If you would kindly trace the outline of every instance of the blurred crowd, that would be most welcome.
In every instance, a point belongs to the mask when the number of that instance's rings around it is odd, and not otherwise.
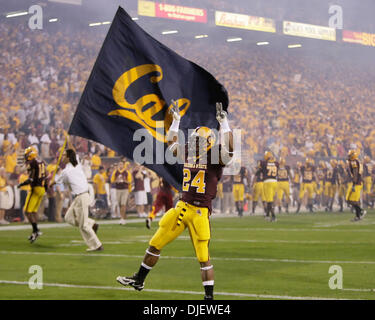
[[[198,41],[187,42],[183,40],[162,38],[162,42],[182,55],[207,69],[227,88],[230,100],[228,112],[232,127],[242,129],[242,148],[249,157],[248,166],[254,166],[255,160],[267,150],[272,150],[275,155],[289,159],[309,157],[344,159],[349,149],[356,149],[362,157],[375,158],[375,130],[373,126],[375,118],[373,81],[374,67],[355,61],[337,61],[337,56],[290,53],[290,51],[259,47],[233,47],[225,43]],[[71,26],[59,31],[31,30],[26,26],[10,23],[0,23],[0,37],[2,41],[0,60],[0,169],[7,185],[16,185],[25,171],[17,163],[17,159],[27,146],[34,145],[38,150],[40,157],[48,163],[52,173],[58,152],[64,141],[63,131],[68,129],[72,117],[105,35],[103,31],[93,28],[86,30],[75,30]],[[91,171],[90,182],[102,166],[104,171],[111,170],[111,165],[119,161],[119,155],[106,147],[76,136],[72,141],[85,164]],[[106,177],[109,184],[110,173]]]

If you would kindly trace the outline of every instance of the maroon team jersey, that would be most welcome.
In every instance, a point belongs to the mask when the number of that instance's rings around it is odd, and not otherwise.
[[[278,170],[277,181],[289,181],[290,173],[290,168],[289,166],[285,166],[283,167],[279,167]]]
[[[315,167],[313,166],[302,166],[300,170],[301,171],[302,179],[303,183],[311,183],[314,179]]]
[[[31,187],[35,187],[40,186],[38,187],[43,187],[45,186],[46,172],[45,163],[36,159],[34,159],[29,162],[28,167],[29,178],[32,180],[31,184]]]
[[[351,182],[355,185],[360,185],[362,184],[363,166],[358,160],[348,160],[348,172],[350,176],[351,180],[350,182]]]
[[[260,165],[260,169],[262,172],[263,177],[263,181],[270,179],[275,180],[277,179],[279,163],[275,161],[261,161]]]
[[[195,162],[188,158],[188,150],[186,145],[185,150],[185,161],[183,171],[182,196],[181,200],[198,207],[207,207],[211,213],[212,209],[212,200],[216,197],[217,185],[222,175],[224,165],[218,164],[210,164],[211,150],[207,152],[207,164],[199,163],[199,159]]]
[[[145,176],[143,175],[141,169],[140,171],[142,175],[142,178],[136,178],[136,174],[138,173],[138,170],[134,170],[133,172],[134,182],[134,191],[141,191],[145,190],[144,185],[144,178]]]
[[[233,176],[233,183],[236,184],[244,184],[244,181],[246,177],[247,173],[247,171],[245,167],[241,167],[240,170],[240,172],[236,175]]]
[[[129,184],[128,181],[128,170],[124,169],[126,170],[120,171],[121,170],[116,170],[114,174],[115,176],[115,180],[114,178],[115,184],[115,188],[118,189],[128,189]]]

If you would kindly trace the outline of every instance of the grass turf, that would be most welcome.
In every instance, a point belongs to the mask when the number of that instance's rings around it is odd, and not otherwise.
[[[216,299],[254,299],[297,298],[375,299],[375,292],[362,290],[375,288],[375,256],[374,252],[375,238],[375,212],[369,212],[364,220],[356,223],[350,222],[353,214],[326,213],[278,215],[277,223],[270,223],[260,216],[230,217],[216,217],[211,220],[212,234],[210,253],[215,272],[215,285]],[[154,222],[151,230],[146,229],[143,222],[122,226],[115,224],[101,225],[98,234],[106,249],[102,252],[88,253],[77,228],[69,227],[43,229],[43,224],[39,225],[44,234],[32,245],[26,240],[31,230],[0,230],[0,299],[92,299],[159,300],[202,299],[203,293],[198,263],[187,231],[163,250],[160,260],[146,279],[145,288],[141,293],[131,288],[126,290],[114,280],[119,275],[131,275],[138,269],[149,240],[158,225]],[[31,264],[43,267],[43,290],[31,290],[27,283],[32,274],[27,273]],[[331,290],[327,284],[331,276],[328,269],[333,265],[340,265],[343,271],[343,290]],[[18,281],[18,283],[7,283],[3,281]]]

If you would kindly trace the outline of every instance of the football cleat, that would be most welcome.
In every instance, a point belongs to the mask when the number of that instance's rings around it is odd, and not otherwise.
[[[42,232],[38,231],[39,232],[34,232],[30,235],[28,239],[30,242],[31,243],[35,242],[38,237],[42,235]]]
[[[204,300],[214,300],[213,296],[211,295],[205,295],[204,298]]]
[[[135,290],[140,291],[144,288],[144,282],[140,282],[137,277],[137,273],[136,273],[131,277],[124,277],[118,276],[116,279],[119,283],[125,286],[129,285],[133,287]]]

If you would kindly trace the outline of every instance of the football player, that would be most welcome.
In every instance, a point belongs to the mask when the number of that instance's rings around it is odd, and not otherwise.
[[[300,170],[302,166],[302,163],[299,161],[297,161],[296,166],[293,170],[293,176],[292,180],[293,194],[292,193],[293,201],[293,206],[298,205],[300,201],[299,199],[299,195],[301,186],[301,181],[300,183],[301,177]]]
[[[290,167],[286,165],[286,162],[284,158],[280,158],[280,159],[277,178],[277,196],[279,211],[280,214],[281,212],[281,208],[283,196],[285,195],[285,203],[286,213],[290,212],[288,211],[290,200],[290,187],[289,183],[290,177]]]
[[[266,206],[263,189],[263,174],[261,170],[259,170],[260,168],[261,161],[258,162],[258,167],[256,171],[252,180],[252,189],[253,191],[252,196],[253,200],[252,205],[252,214],[255,214],[255,210],[259,199],[262,201],[264,210],[266,210]]]
[[[305,195],[306,192],[308,196],[307,205],[307,209],[311,212],[313,212],[313,205],[314,189],[313,182],[315,177],[315,173],[314,160],[310,158],[306,158],[305,165],[301,167],[300,172],[301,172],[302,180],[302,185],[300,190],[298,207],[297,208],[297,213],[299,212],[302,201]]]
[[[242,217],[243,215],[244,201],[245,189],[245,185],[247,188],[247,170],[245,167],[241,167],[238,173],[239,174],[234,175],[233,178],[233,196],[235,204],[238,214],[238,216]]]
[[[263,179],[263,186],[264,194],[266,205],[266,219],[271,215],[271,222],[275,222],[276,218],[273,205],[277,187],[277,181],[278,169],[279,165],[270,151],[266,151],[264,155],[264,159],[260,165],[260,170],[262,171]]]
[[[327,168],[325,178],[325,188],[326,206],[325,211],[331,211],[332,213],[334,200],[336,194],[338,182],[338,173],[337,160],[331,158],[330,163],[331,168]]]
[[[142,263],[138,271],[133,276],[127,277],[117,276],[117,281],[123,285],[129,285],[138,290],[142,290],[144,286],[144,281],[147,275],[157,262],[163,247],[175,239],[188,227],[191,238],[200,267],[202,282],[205,292],[204,300],[213,300],[214,280],[213,266],[210,261],[209,253],[210,229],[209,217],[211,213],[212,201],[216,195],[218,182],[221,178],[224,166],[230,161],[233,155],[233,137],[228,122],[226,112],[222,110],[221,104],[217,104],[217,119],[220,125],[219,136],[223,136],[224,144],[215,144],[216,137],[212,130],[207,127],[197,127],[190,136],[188,145],[179,145],[178,140],[178,133],[180,120],[179,107],[173,102],[171,110],[173,121],[168,133],[169,149],[174,154],[180,157],[184,156],[182,192],[181,200],[177,202],[176,206],[168,211],[159,222],[159,228],[151,239]],[[212,160],[217,154],[217,161]]]
[[[348,173],[350,178],[350,182],[348,185],[346,196],[346,202],[354,208],[356,216],[352,221],[357,221],[361,220],[365,216],[367,212],[360,207],[360,200],[361,192],[363,184],[362,180],[363,172],[363,164],[360,163],[358,159],[358,153],[354,150],[349,150],[348,155]]]
[[[317,167],[316,174],[317,180],[317,186],[315,202],[319,207],[323,205],[325,202],[324,194],[325,178],[326,165],[324,161],[319,161],[319,166]]]
[[[40,235],[41,237],[42,233],[38,228],[37,221],[37,212],[42,200],[45,193],[46,181],[46,170],[45,163],[37,158],[38,156],[37,149],[32,146],[25,149],[24,153],[24,157],[25,163],[27,167],[29,178],[25,181],[21,183],[16,187],[20,188],[26,185],[30,185],[31,189],[28,193],[23,210],[29,221],[32,226],[32,233],[28,239],[32,244]]]

